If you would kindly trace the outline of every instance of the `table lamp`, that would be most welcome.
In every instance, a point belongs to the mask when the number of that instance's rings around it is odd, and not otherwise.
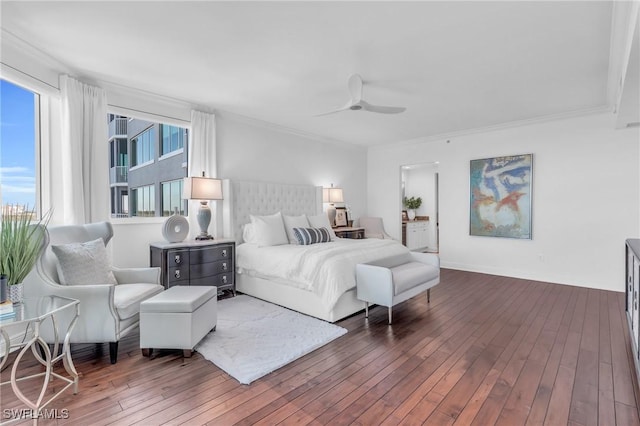
[[[204,177],[204,171],[201,177],[188,177],[184,178],[183,193],[183,199],[200,200],[200,207],[197,214],[197,219],[200,229],[200,234],[196,236],[196,240],[210,240],[214,238],[208,232],[208,228],[211,221],[211,211],[208,205],[208,200],[222,200],[222,181],[218,179]]]
[[[335,220],[336,214],[335,203],[340,203],[344,202],[343,196],[343,192],[341,188],[334,188],[332,183],[330,188],[323,188],[323,203],[329,203],[330,205],[327,209],[327,213],[331,227],[335,225]]]

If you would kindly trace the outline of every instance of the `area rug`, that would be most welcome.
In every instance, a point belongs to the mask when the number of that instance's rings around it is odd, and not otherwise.
[[[243,384],[247,384],[309,353],[346,333],[346,329],[246,295],[239,296],[218,301],[218,317],[216,330],[210,333],[196,346],[195,350]]]

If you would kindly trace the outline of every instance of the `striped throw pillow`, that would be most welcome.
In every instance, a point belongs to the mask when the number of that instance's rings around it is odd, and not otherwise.
[[[297,240],[300,245],[308,245],[318,243],[322,243],[331,241],[331,237],[329,232],[327,228],[297,228],[293,228],[294,234]]]

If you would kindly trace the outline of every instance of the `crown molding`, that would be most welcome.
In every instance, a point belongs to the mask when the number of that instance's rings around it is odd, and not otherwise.
[[[359,145],[335,139],[322,136],[273,123],[239,114],[223,110],[217,110],[217,115],[223,118],[272,131],[289,134],[295,136],[301,137],[308,140],[323,143],[339,146],[343,148],[366,151],[366,147]]]
[[[562,120],[604,113],[612,113],[612,106],[602,106],[586,108],[567,112],[508,122],[490,126],[468,129],[455,132],[419,137],[401,141],[391,142],[375,145],[368,148],[374,150],[380,149],[381,150],[402,146],[409,146],[440,141],[460,137],[522,127]]]

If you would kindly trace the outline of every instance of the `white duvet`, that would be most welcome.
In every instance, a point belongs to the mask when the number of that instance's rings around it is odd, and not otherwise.
[[[259,247],[254,244],[245,243],[238,246],[236,252],[236,262],[239,273],[257,276],[264,278],[279,278],[288,281],[292,286],[313,292],[323,300],[327,308],[331,310],[343,293],[355,287],[355,264],[367,262],[408,252],[407,248],[395,240],[385,239],[340,239],[328,243],[313,244],[305,246],[288,244],[268,247]]]

